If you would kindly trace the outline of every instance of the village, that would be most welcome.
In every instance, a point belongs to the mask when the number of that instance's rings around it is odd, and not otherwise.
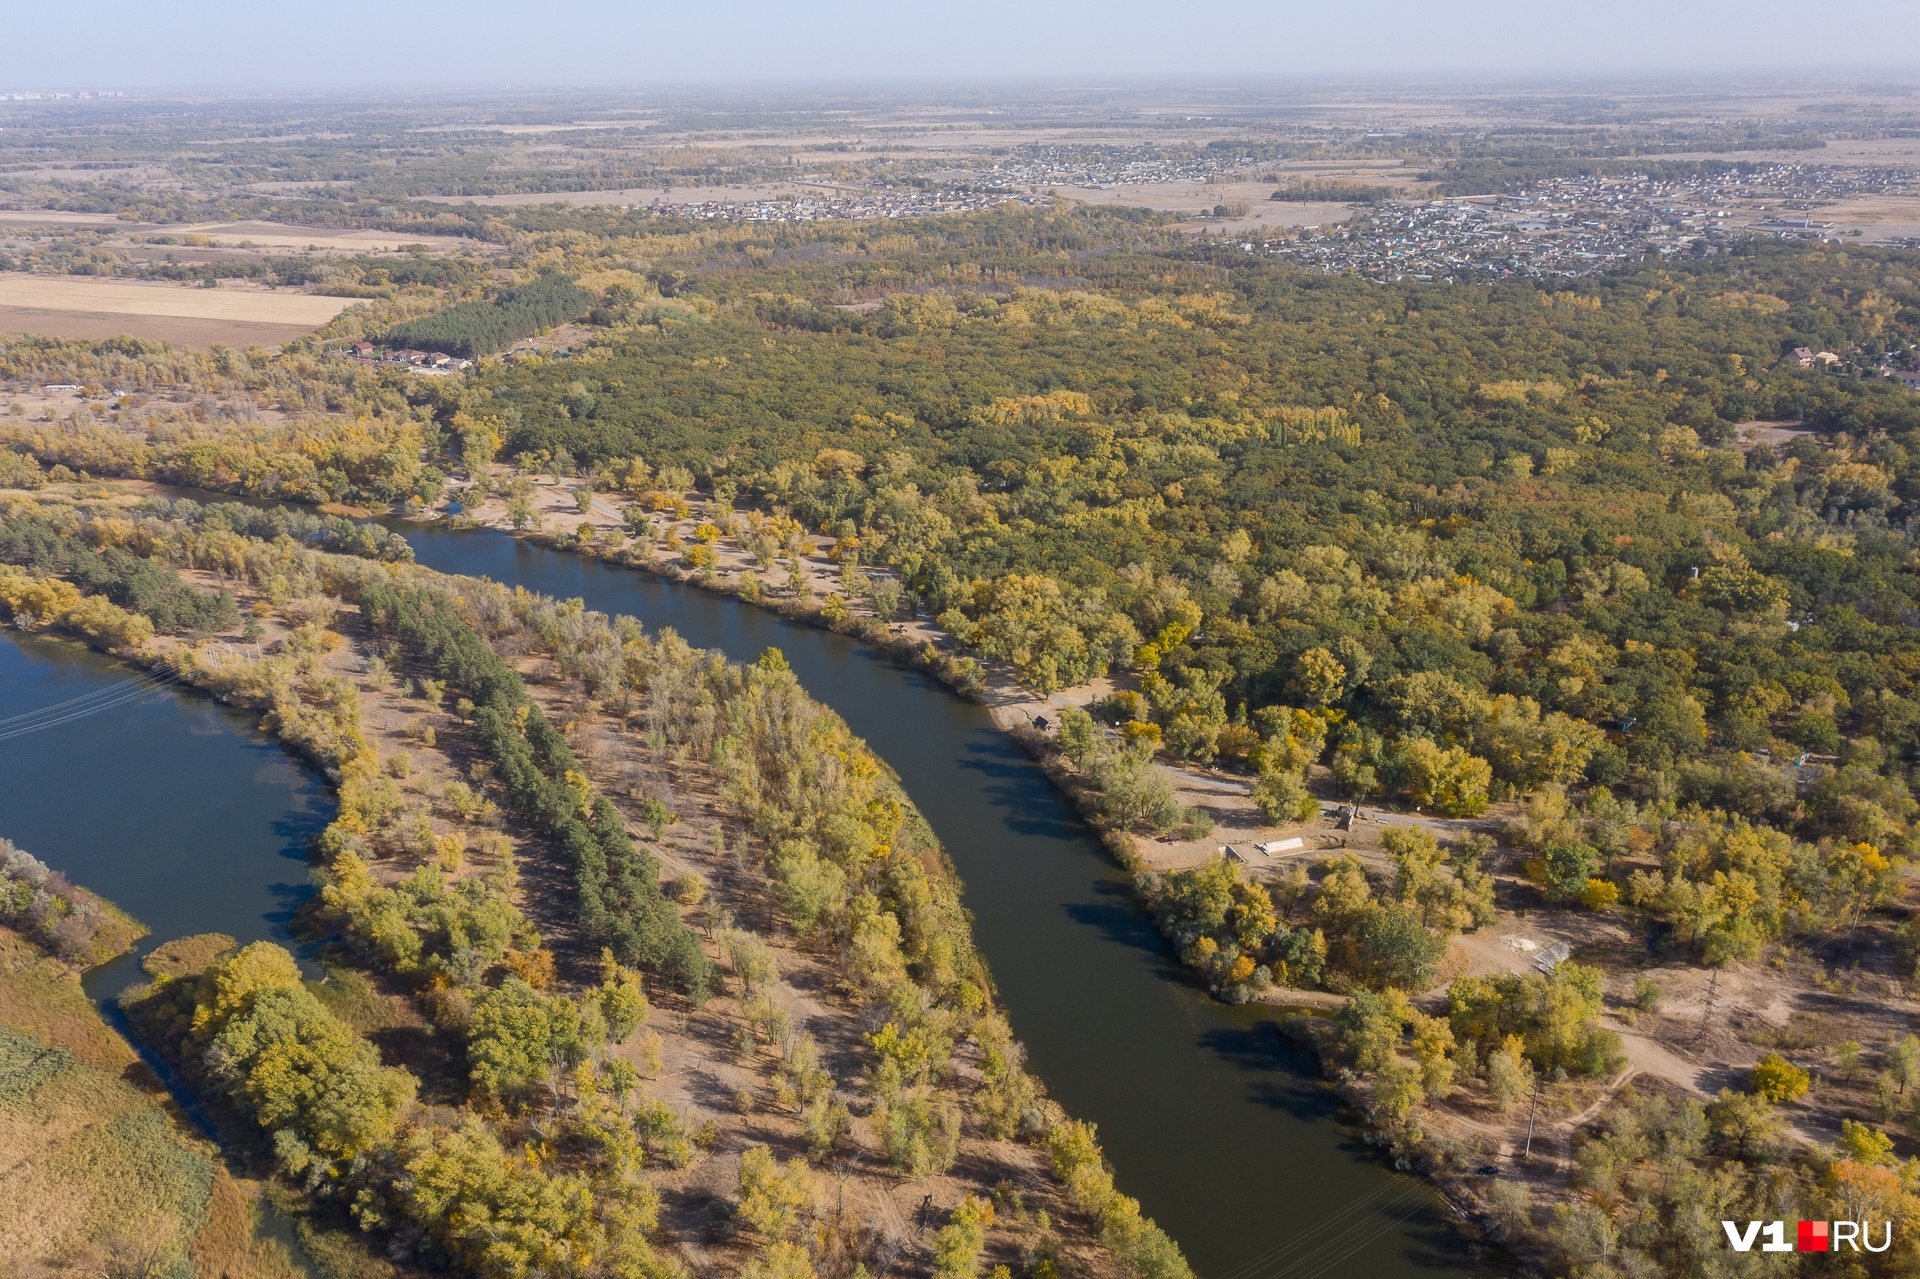
[[[1532,184],[1515,193],[1383,204],[1344,223],[1304,227],[1297,239],[1247,243],[1243,249],[1381,281],[1522,278],[1589,278],[1648,258],[1712,256],[1743,238],[1840,240],[1843,228],[1819,211],[1849,198],[1911,194],[1914,179],[1903,170],[1771,165],[1669,181],[1641,174],[1556,179]],[[1909,237],[1890,236],[1881,241],[1898,246]]]

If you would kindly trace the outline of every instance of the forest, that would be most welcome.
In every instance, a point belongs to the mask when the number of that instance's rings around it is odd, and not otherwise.
[[[519,287],[505,290],[490,300],[465,302],[389,328],[380,341],[389,348],[418,348],[470,358],[496,353],[519,340],[583,315],[595,298],[561,275],[547,275]]]
[[[1121,668],[1139,676],[1139,692],[1102,709],[1179,758],[1297,772],[1310,760],[1285,743],[1301,725],[1350,796],[1391,795],[1465,814],[1503,796],[1589,782],[1637,800],[1678,799],[1760,822],[1784,816],[1780,761],[1808,753],[1835,761],[1820,801],[1801,814],[1802,831],[1904,848],[1907,770],[1920,743],[1920,705],[1910,700],[1912,576],[1905,509],[1920,404],[1894,383],[1832,378],[1782,358],[1798,345],[1871,353],[1902,341],[1920,314],[1912,264],[1896,254],[1775,246],[1555,292],[1526,285],[1369,285],[1196,250],[1184,256],[1129,253],[1127,224],[1103,253],[1099,218],[996,216],[940,244],[902,241],[877,263],[744,271],[719,255],[675,294],[682,307],[615,330],[573,364],[490,371],[460,391],[449,428],[495,432],[531,466],[565,460],[639,493],[678,470],[727,501],[790,514],[907,586],[906,599],[980,655],[1006,661],[1042,690]],[[1098,289],[898,292],[872,311],[834,310],[802,294],[940,256],[956,281],[1040,258],[1099,274]],[[1784,455],[1742,447],[1735,424],[1756,419],[1806,423]]]

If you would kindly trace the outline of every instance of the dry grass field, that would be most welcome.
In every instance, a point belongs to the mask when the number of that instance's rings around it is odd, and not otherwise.
[[[127,1044],[104,1022],[71,971],[10,931],[0,928],[0,1206],[0,1271],[51,1274],[156,1273],[189,1260],[195,1273],[241,1279],[294,1279],[301,1274],[286,1247],[264,1234],[258,1210],[204,1142],[184,1134],[156,1080]]]
[[[351,300],[298,293],[232,288],[209,289],[91,277],[0,273],[0,331],[95,338],[124,334],[197,346],[275,344],[314,331],[353,304]]]
[[[446,237],[375,230],[329,229],[260,221],[235,221],[159,227],[158,233],[181,239],[190,236],[203,238],[218,246],[302,253],[363,253],[395,250],[411,244],[444,249],[469,246],[467,241]]]

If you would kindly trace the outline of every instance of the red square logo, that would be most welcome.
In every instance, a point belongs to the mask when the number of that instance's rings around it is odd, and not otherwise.
[[[1798,1225],[1797,1238],[1797,1250],[1801,1252],[1827,1252],[1830,1246],[1829,1223],[1825,1221],[1799,1221]]]

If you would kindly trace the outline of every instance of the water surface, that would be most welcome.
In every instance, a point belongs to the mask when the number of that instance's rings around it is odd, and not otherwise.
[[[107,1001],[141,979],[137,960],[160,942],[196,933],[223,932],[242,942],[271,939],[293,947],[288,927],[292,912],[309,893],[306,844],[331,818],[334,805],[322,781],[258,730],[252,718],[185,689],[163,688],[123,665],[70,643],[0,631],[0,833],[78,883],[110,900],[153,930],[131,955],[89,972],[84,983],[97,1000]]]

